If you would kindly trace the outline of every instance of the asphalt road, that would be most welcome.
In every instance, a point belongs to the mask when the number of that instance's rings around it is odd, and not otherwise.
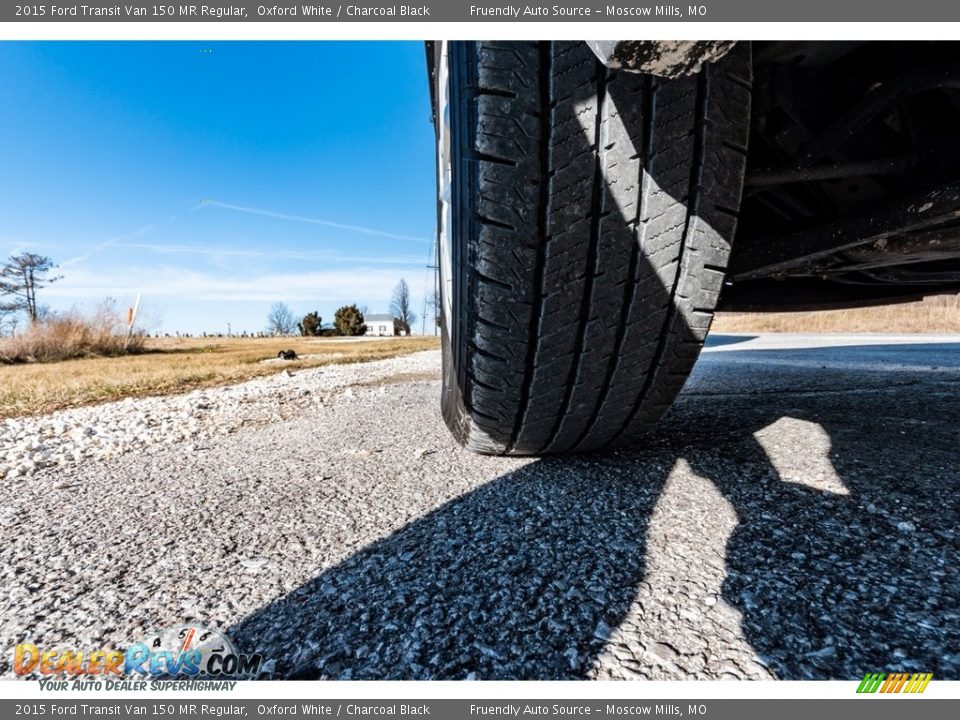
[[[0,489],[0,640],[0,671],[9,675],[12,645],[26,639],[43,646],[125,646],[150,630],[192,619],[224,629],[242,649],[263,653],[278,678],[860,678],[867,671],[915,670],[960,680],[960,401],[960,336],[714,336],[672,413],[643,447],[602,456],[536,460],[479,457],[455,446],[438,415],[438,377],[420,372],[346,389],[320,405],[297,408],[191,447],[186,443],[8,481]]]

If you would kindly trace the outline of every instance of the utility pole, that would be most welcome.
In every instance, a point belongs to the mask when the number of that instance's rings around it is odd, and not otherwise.
[[[437,289],[437,275],[439,268],[437,264],[437,239],[435,236],[430,247],[426,269],[433,272],[434,276],[434,296],[432,297],[428,294],[429,280],[429,276],[425,278],[423,310],[421,317],[421,335],[426,335],[425,331],[428,314],[428,308],[432,308],[431,315],[434,328],[434,333],[436,336],[436,306],[435,301]]]
[[[437,238],[435,237],[431,249],[432,264],[427,264],[427,269],[433,271],[433,276],[434,280],[433,287],[433,295],[429,300],[429,305],[431,312],[431,322],[435,337],[437,333],[437,303],[439,288],[439,274],[438,255]],[[426,308],[428,303],[425,297],[425,309],[423,321],[426,322]],[[425,334],[425,328],[422,333]],[[436,252],[433,248],[437,248]]]

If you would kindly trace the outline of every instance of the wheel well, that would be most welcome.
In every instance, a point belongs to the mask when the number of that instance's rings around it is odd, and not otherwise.
[[[818,289],[830,307],[883,302],[960,290],[960,90],[960,44],[940,42],[771,42],[754,44],[755,79],[748,166],[740,225],[722,305],[731,310],[762,306],[767,310],[816,305]]]

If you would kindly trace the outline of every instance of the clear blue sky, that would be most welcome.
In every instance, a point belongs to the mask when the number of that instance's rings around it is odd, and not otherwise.
[[[423,43],[253,42],[0,42],[0,257],[26,250],[53,257],[65,278],[42,293],[40,301],[55,310],[90,309],[109,296],[127,307],[139,291],[150,327],[165,332],[218,332],[263,330],[271,303],[283,300],[297,315],[317,309],[327,323],[342,303],[366,305],[370,312],[386,312],[392,289],[401,276],[409,282],[418,314],[422,309],[427,262],[435,229],[434,153]]]

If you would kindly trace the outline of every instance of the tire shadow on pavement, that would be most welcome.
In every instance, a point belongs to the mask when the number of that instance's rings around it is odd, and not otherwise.
[[[658,476],[637,484],[630,463],[556,459],[538,462],[499,478],[413,522],[392,535],[373,544],[230,629],[230,637],[243,646],[277,660],[277,674],[283,677],[357,679],[495,678],[499,679],[577,677],[633,600],[634,589],[644,576],[644,530],[659,493]]]
[[[496,479],[418,519],[241,621],[228,631],[240,647],[276,660],[275,677],[351,679],[565,679],[585,677],[613,631],[637,606],[637,590],[646,577],[648,523],[669,475],[680,460],[695,474],[711,482],[736,513],[737,523],[724,548],[723,600],[741,613],[741,632],[760,661],[776,678],[859,679],[864,673],[900,670],[931,671],[938,680],[960,678],[960,557],[957,533],[960,491],[960,376],[954,373],[846,370],[844,363],[878,357],[878,346],[818,350],[825,366],[783,369],[798,353],[790,350],[751,351],[734,363],[741,350],[729,350],[701,365],[674,409],[641,449],[600,456],[543,459]],[[817,473],[806,462],[820,454]],[[815,446],[803,428],[824,440]],[[956,346],[938,346],[937,352],[956,352]]]

